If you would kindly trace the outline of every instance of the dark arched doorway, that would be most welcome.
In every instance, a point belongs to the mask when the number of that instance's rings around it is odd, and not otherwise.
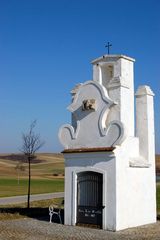
[[[102,202],[103,196],[102,197],[103,190],[102,192],[103,186],[103,175],[100,173],[90,171],[86,171],[77,174],[77,225],[92,225],[93,227],[102,228],[102,214],[103,206]]]

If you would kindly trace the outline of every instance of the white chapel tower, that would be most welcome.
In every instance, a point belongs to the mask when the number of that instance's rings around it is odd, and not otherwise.
[[[72,123],[63,125],[59,131],[59,137],[60,141],[64,147],[65,169],[65,224],[70,225],[78,225],[95,226],[103,229],[115,231],[128,228],[156,222],[156,197],[155,174],[155,154],[154,131],[154,124],[153,93],[149,86],[140,86],[135,95],[134,90],[134,59],[123,55],[105,55],[92,61],[93,69],[93,80],[85,82],[76,86],[72,91],[72,101],[68,108],[72,115]]]

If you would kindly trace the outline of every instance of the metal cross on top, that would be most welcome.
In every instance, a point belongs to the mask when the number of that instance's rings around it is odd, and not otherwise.
[[[110,47],[113,45],[108,42],[106,46],[105,44],[105,47],[108,48],[108,56],[110,53]]]

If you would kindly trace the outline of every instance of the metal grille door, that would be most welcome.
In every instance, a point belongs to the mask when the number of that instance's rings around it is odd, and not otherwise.
[[[92,225],[99,228],[102,228],[102,212],[103,208],[102,203],[102,188],[103,178],[102,174],[95,172],[87,171],[85,172],[79,173],[77,177],[77,224],[83,224]]]

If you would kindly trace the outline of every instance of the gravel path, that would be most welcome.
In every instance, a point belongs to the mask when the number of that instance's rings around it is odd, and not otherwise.
[[[117,232],[112,232],[101,230],[92,229],[80,227],[66,226],[60,224],[52,223],[45,221],[36,220],[32,219],[21,219],[19,220],[14,220],[0,221],[0,240],[58,240],[130,240],[128,239],[135,240],[160,240],[160,221],[154,224],[146,225],[141,227],[133,228]]]
[[[52,193],[38,194],[30,195],[30,201],[46,200],[47,199],[59,198],[64,197],[64,192],[55,192],[57,193]],[[11,204],[20,203],[27,202],[27,198],[28,196],[26,195],[22,195],[24,196],[18,196],[8,197],[0,198],[0,205],[4,205]]]

